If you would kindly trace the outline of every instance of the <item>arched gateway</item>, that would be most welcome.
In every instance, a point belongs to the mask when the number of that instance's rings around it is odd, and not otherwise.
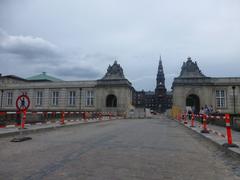
[[[188,106],[192,107],[192,108],[194,112],[195,113],[199,113],[200,109],[200,100],[198,96],[194,94],[189,94],[191,95],[187,96],[186,101],[186,106]]]
[[[106,107],[117,107],[117,97],[114,95],[108,95],[106,99]]]

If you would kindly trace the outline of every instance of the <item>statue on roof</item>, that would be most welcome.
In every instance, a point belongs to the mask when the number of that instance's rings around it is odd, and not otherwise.
[[[196,60],[194,63],[191,59],[191,57],[188,57],[187,60],[187,62],[184,62],[182,66],[180,76],[179,75],[180,79],[182,76],[182,78],[193,77],[206,77],[201,71],[198,66]]]
[[[107,72],[103,78],[104,79],[125,79],[125,75],[124,77],[122,66],[121,68],[120,64],[118,64],[116,60],[115,60],[113,65],[111,66],[110,64],[108,67]]]

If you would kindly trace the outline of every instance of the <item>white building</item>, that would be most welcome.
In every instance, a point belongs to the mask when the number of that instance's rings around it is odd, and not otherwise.
[[[90,111],[107,112],[126,113],[129,109],[132,103],[132,88],[131,84],[124,76],[121,66],[115,61],[113,65],[108,67],[106,75],[101,80],[85,81],[63,81],[47,75],[46,73],[26,79],[11,75],[7,76],[0,76],[0,86],[1,94],[0,98],[1,103],[0,107],[1,111],[16,111],[16,98],[24,93],[30,98],[30,104],[29,111]]]
[[[176,78],[174,80],[172,88],[173,88],[173,108],[179,109],[182,111],[186,110],[186,107],[189,106],[194,107],[197,114],[202,107],[208,106],[208,107],[212,106],[214,112],[227,113],[240,113],[240,100],[239,96],[240,92],[240,77],[224,77],[214,78],[205,76],[200,70],[196,62],[192,62],[191,58],[188,58],[187,62],[184,62],[180,75]]]

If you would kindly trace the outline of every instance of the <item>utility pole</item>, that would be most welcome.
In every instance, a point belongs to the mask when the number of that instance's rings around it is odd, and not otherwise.
[[[235,90],[236,86],[232,86],[233,92],[233,99],[234,111],[234,115],[236,113],[235,100]]]

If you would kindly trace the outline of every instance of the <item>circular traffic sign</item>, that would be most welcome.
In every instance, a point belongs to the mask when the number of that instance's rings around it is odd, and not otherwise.
[[[30,104],[30,100],[28,96],[26,95],[22,95],[18,97],[16,101],[16,106],[19,111],[25,111],[29,108]]]

